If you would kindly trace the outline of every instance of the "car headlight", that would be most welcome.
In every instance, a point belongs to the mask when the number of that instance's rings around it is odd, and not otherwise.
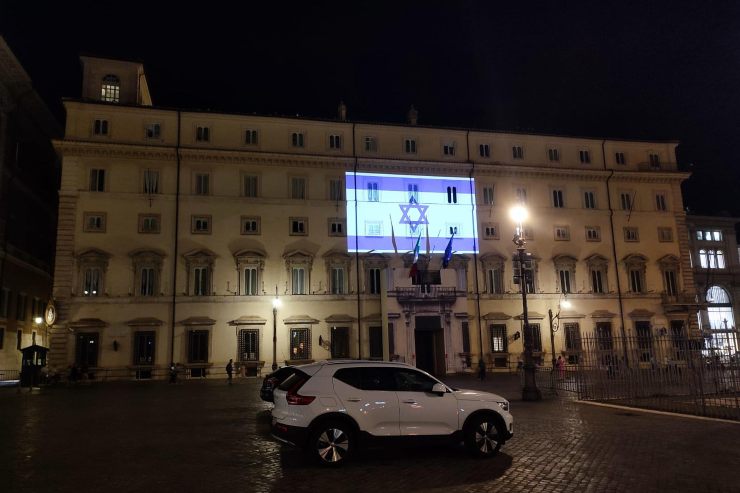
[[[508,412],[509,410],[509,402],[507,401],[497,401],[497,403],[503,410]]]

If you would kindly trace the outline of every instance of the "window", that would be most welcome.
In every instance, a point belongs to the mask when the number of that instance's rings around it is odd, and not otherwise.
[[[205,296],[210,295],[211,291],[210,286],[210,266],[198,266],[193,269],[193,296]]]
[[[449,186],[447,188],[447,203],[457,203],[457,194],[456,187],[452,186],[453,187]]]
[[[678,287],[676,271],[674,270],[664,270],[663,274],[665,294],[674,296],[678,294]]]
[[[518,256],[515,256],[513,260],[513,280],[514,284],[523,285],[527,293],[531,294],[536,292],[536,264],[529,254],[525,259],[523,268],[521,268]]]
[[[160,229],[161,219],[159,214],[139,214],[138,219],[138,232],[145,234],[156,234],[160,233]]]
[[[120,99],[120,79],[115,75],[109,74],[102,78],[101,85],[101,100],[107,102],[119,103]]]
[[[340,150],[342,147],[341,140],[341,136],[339,135],[330,135],[329,138],[329,145],[330,149]]]
[[[658,193],[655,195],[656,203],[656,210],[659,211],[667,211],[667,207],[666,194],[664,193]]]
[[[486,274],[486,281],[487,289],[490,294],[504,294],[503,275],[503,264],[497,265],[491,268],[487,269]]]
[[[239,331],[239,350],[238,359],[243,362],[252,361],[259,361],[259,331],[255,329],[243,329]]]
[[[718,250],[710,249],[708,250],[702,249],[699,251],[700,265],[703,268],[718,269],[725,269],[725,263],[724,254],[722,250]]]
[[[210,175],[206,173],[195,173],[195,195],[210,195]]]
[[[374,236],[376,237],[383,236],[383,230],[381,221],[365,221],[365,236]]]
[[[159,194],[159,171],[152,169],[145,169],[143,176],[143,193],[148,194]]]
[[[488,186],[484,186],[483,189],[483,201],[485,205],[494,205],[494,185],[490,185]]]
[[[195,216],[191,216],[191,233],[196,234],[211,234],[211,215],[201,216],[197,216],[193,215]]]
[[[560,293],[573,293],[572,289],[575,284],[575,271],[577,262],[576,258],[566,255],[559,255],[553,258],[553,261],[555,268],[558,287]]]
[[[241,216],[241,235],[261,235],[261,218],[258,216]]]
[[[18,293],[17,297],[16,310],[16,319],[20,321],[26,320],[27,310],[27,295],[23,293]]]
[[[368,288],[369,294],[381,294],[381,268],[369,268],[368,271]]]
[[[620,192],[621,209],[624,210],[631,211],[634,206],[634,193],[628,192]]]
[[[105,136],[109,135],[109,125],[108,120],[102,119],[95,119],[94,121],[93,134],[99,136]]]
[[[83,232],[92,232],[105,233],[106,229],[106,213],[98,212],[84,212],[83,215]]]
[[[345,220],[342,218],[329,218],[329,224],[328,222],[329,227],[328,232],[329,236],[346,236]]]
[[[311,345],[310,330],[307,328],[296,328],[290,330],[290,343],[291,359],[296,360],[307,359],[311,359]]]
[[[479,153],[480,157],[487,158],[491,157],[490,156],[490,145],[488,144],[480,144],[479,147]]]
[[[370,359],[378,360],[383,358],[382,328],[381,326],[368,326],[369,338],[369,355]]]
[[[585,191],[584,194],[584,208],[589,209],[595,209],[596,207],[595,192],[593,191]]]
[[[301,148],[304,147],[304,134],[301,132],[293,132],[291,135],[291,142],[293,147],[297,147]]]
[[[455,154],[455,143],[453,142],[454,143],[449,143],[443,144],[443,155],[448,156],[454,156]]]
[[[646,260],[644,257],[637,255],[631,255],[625,259],[625,265],[628,273],[630,289],[631,293],[645,293],[647,290],[645,281],[646,265]]]
[[[78,333],[76,337],[75,354],[75,362],[79,368],[80,367],[94,368],[98,366],[99,336],[99,333]]]
[[[196,126],[196,142],[210,142],[210,127],[204,126]]]
[[[508,351],[508,343],[506,331],[506,325],[502,324],[489,325],[490,339],[491,344],[490,347],[492,353],[504,353]]]
[[[566,241],[570,240],[569,227],[567,226],[554,226],[554,239],[557,241]]]
[[[161,139],[161,123],[149,123],[145,125],[145,135],[146,139]]]
[[[624,227],[623,229],[624,237],[624,241],[629,242],[639,242],[639,231],[637,227]]]
[[[639,270],[629,270],[630,282],[630,288],[633,293],[642,293],[644,288],[644,284],[641,276]]]
[[[722,231],[697,231],[697,239],[705,241],[715,241],[717,242],[722,241]]]
[[[591,289],[592,293],[602,294],[605,292],[604,287],[604,275],[603,270],[595,268],[591,268]]]
[[[600,231],[600,227],[596,226],[585,226],[586,240],[589,241],[601,241]]]
[[[188,363],[208,363],[209,343],[209,330],[188,330]],[[198,374],[197,376],[203,376],[203,374]],[[193,377],[197,374],[191,374]]]
[[[293,267],[291,271],[292,289],[292,295],[306,295],[306,269],[302,267]]]
[[[105,191],[105,181],[106,169],[90,169],[90,175],[89,190],[91,191],[100,192]]]
[[[660,169],[660,159],[658,154],[653,153],[649,153],[649,164],[651,169]]]
[[[243,175],[243,196],[246,197],[254,198],[258,197],[258,176],[254,175]]]
[[[523,159],[523,147],[521,146],[512,146],[512,155],[513,159]]]
[[[540,324],[536,323],[530,323],[529,326],[532,339],[532,348],[533,352],[542,352],[542,340],[541,335]]]
[[[563,191],[559,189],[554,189],[556,190],[552,190],[553,203],[553,207],[558,208],[563,208],[564,206]]]
[[[571,273],[569,270],[561,269],[558,272],[559,288],[561,293],[572,293],[571,286]]]
[[[549,161],[553,162],[557,162],[560,160],[560,156],[559,151],[557,148],[549,148],[548,151],[548,157]]]
[[[580,149],[579,154],[580,163],[584,164],[588,164],[591,162],[590,155],[590,151],[588,150],[581,150]]]
[[[5,329],[4,327],[0,327],[0,350],[4,349],[4,341]]]
[[[625,153],[623,152],[616,152],[615,154],[615,158],[616,164],[622,165],[626,165],[626,160]]]
[[[650,322],[644,321],[639,321],[635,323],[635,329],[637,336],[637,341],[639,352],[639,360],[642,362],[651,362],[653,356],[652,353],[652,338]]]
[[[378,202],[379,200],[378,183],[376,182],[369,182],[371,183],[367,183],[368,201],[371,202]]]
[[[417,152],[416,140],[414,139],[408,138],[404,140],[404,147],[405,153],[414,154]]]
[[[364,139],[364,150],[368,152],[376,152],[378,149],[378,145],[377,138],[372,136],[365,136]]]
[[[244,285],[242,294],[252,296],[258,295],[258,287],[259,271],[257,267],[248,267],[244,269]]]
[[[498,223],[482,223],[482,227],[484,239],[499,239],[499,232]]]
[[[83,296],[99,296],[102,282],[102,274],[99,268],[91,267],[83,270]]]
[[[308,234],[308,218],[302,217],[292,217],[289,219],[290,223],[290,235],[292,236],[297,235],[304,236]]]
[[[516,199],[518,203],[522,204],[526,204],[527,200],[527,192],[526,188],[522,187],[518,187],[515,192],[516,194]]]
[[[329,199],[333,201],[340,201],[344,200],[344,184],[342,179],[329,179]]]
[[[10,303],[11,291],[7,288],[2,288],[0,291],[0,317],[7,318],[9,313],[9,307]]]
[[[155,332],[151,331],[138,331],[134,333],[134,344],[133,365],[152,365],[155,361]],[[151,374],[147,377],[147,378],[151,378]]]
[[[566,351],[571,352],[578,352],[582,349],[580,333],[580,328],[578,323],[564,323],[565,331],[565,347]],[[569,363],[574,364],[578,363],[577,359],[573,361],[569,355]]]
[[[249,129],[245,130],[245,144],[248,145],[257,145],[258,143],[258,131],[254,129]]]
[[[306,191],[307,179],[303,177],[291,177],[291,199],[306,199],[307,197]]]
[[[672,242],[673,240],[673,235],[672,228],[666,227],[659,227],[658,230],[658,238],[660,242]]]
[[[153,296],[155,293],[155,272],[154,268],[150,267],[144,267],[139,271],[140,277],[139,291],[138,294],[140,296]]]
[[[346,285],[345,281],[346,275],[345,276],[346,271],[344,266],[332,266],[330,270],[330,288],[332,294],[346,294]]]
[[[135,274],[134,285],[134,292],[136,296],[156,296],[159,292],[159,281],[163,260],[163,256],[157,252],[151,251],[137,251],[132,257],[133,270]]]

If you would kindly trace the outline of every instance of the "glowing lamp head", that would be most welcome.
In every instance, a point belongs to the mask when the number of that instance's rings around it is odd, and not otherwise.
[[[43,318],[39,316],[38,316],[34,318],[34,323],[37,324],[41,324],[43,322]]]
[[[568,309],[572,306],[571,302],[566,299],[565,299],[560,302],[560,307],[564,309]]]
[[[281,305],[281,303],[280,299],[276,296],[272,301],[272,304],[274,309],[278,309]]]
[[[522,205],[518,205],[510,208],[510,216],[513,221],[518,224],[524,223],[528,217],[528,212],[526,208]]]

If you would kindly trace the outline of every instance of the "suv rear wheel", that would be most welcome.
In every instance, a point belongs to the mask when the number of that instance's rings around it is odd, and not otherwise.
[[[312,431],[308,445],[308,452],[321,464],[327,466],[338,466],[344,463],[350,456],[353,452],[355,447],[355,435],[353,429],[348,424],[338,420],[331,420],[319,423]]]
[[[465,435],[465,444],[472,455],[479,457],[489,457],[495,455],[499,450],[504,442],[502,438],[504,435],[501,426],[493,416],[489,415],[482,415],[472,419],[466,428]]]

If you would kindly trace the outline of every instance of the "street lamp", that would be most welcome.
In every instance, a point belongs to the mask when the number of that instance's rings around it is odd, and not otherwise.
[[[548,309],[549,325],[550,329],[550,333],[552,356],[552,370],[555,371],[556,361],[554,339],[554,335],[559,329],[560,312],[561,308],[567,309],[571,307],[571,303],[567,299],[563,299],[558,306],[558,310],[557,314],[553,316],[552,309]]]
[[[525,244],[523,225],[528,216],[527,209],[520,205],[513,207],[510,211],[510,217],[518,225],[514,236],[513,241],[517,248],[517,260],[519,264],[519,274],[518,278],[521,289],[523,309],[523,318],[524,324],[523,328],[524,340],[524,360],[523,364],[524,376],[524,386],[522,390],[522,399],[525,401],[537,401],[542,399],[541,393],[536,384],[536,370],[532,356],[533,344],[532,335],[528,320],[528,312],[526,294],[527,286],[526,257]]]
[[[272,301],[273,311],[273,356],[272,369],[273,371],[277,370],[278,366],[276,356],[277,327],[277,309],[280,307],[281,303],[278,297],[278,288],[276,284],[275,292],[275,296]]]

